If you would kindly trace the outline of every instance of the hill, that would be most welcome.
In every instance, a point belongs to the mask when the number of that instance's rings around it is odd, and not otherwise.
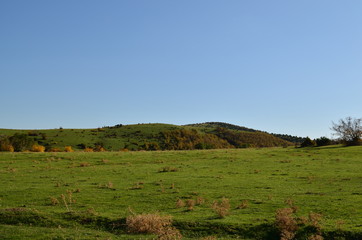
[[[298,144],[302,143],[305,139],[306,138],[284,134],[269,133],[265,131],[256,130],[254,129],[245,127],[222,122],[204,122],[206,123],[201,123],[185,125],[186,126],[196,127],[201,128],[206,132],[210,131],[210,129],[223,128],[231,130],[235,130],[247,132],[261,132],[266,133],[272,135],[276,137],[292,143]]]
[[[65,129],[61,128],[57,129],[37,130],[22,130],[0,129],[0,143],[4,151],[8,145],[14,145],[14,141],[21,142],[22,147],[15,147],[15,151],[29,150],[33,144],[37,144],[45,147],[45,151],[62,151],[65,146],[70,146],[74,149],[82,150],[85,149],[116,151],[123,149],[130,150],[180,150],[203,149],[235,148],[248,147],[264,147],[287,146],[292,145],[292,143],[267,133],[248,128],[226,123],[212,122],[207,123],[193,124],[182,126],[156,123],[152,124],[117,125],[91,129]],[[16,138],[10,138],[16,134]]]

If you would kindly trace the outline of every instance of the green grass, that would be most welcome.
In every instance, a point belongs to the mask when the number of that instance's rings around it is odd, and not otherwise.
[[[166,215],[172,215],[176,225],[187,238],[212,235],[257,239],[263,239],[268,235],[270,239],[275,239],[273,225],[276,210],[287,206],[285,199],[292,199],[299,208],[297,215],[305,216],[312,211],[323,215],[322,228],[325,234],[340,232],[362,236],[362,187],[362,147],[348,147],[333,146],[329,147],[307,149],[281,148],[149,152],[59,153],[0,153],[0,235],[8,239],[26,238],[33,235],[41,239],[53,238],[96,239],[99,234],[99,239],[131,239],[122,223],[111,229],[110,225],[125,218],[129,214],[128,207],[137,213],[150,213],[159,212]],[[210,206],[213,201],[224,198],[230,199],[231,207],[230,215],[220,220]],[[176,208],[177,199],[196,199],[197,196],[205,199],[205,203],[188,212],[185,208]],[[67,195],[67,190],[72,192],[72,198],[77,201],[69,205],[72,214],[67,214],[67,209],[61,200],[61,194]],[[244,209],[235,209],[244,200],[248,200],[248,207]],[[59,204],[52,206],[51,197],[59,199]],[[11,208],[21,208],[21,211],[3,210]],[[34,223],[28,219],[41,219]],[[86,224],[81,219],[89,218]],[[163,171],[163,169],[172,169],[175,171]]]

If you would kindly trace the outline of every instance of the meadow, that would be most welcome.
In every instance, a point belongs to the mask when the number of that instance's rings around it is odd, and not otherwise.
[[[172,216],[173,226],[179,230],[185,239],[280,239],[280,231],[275,224],[276,210],[284,208],[294,208],[296,217],[306,217],[313,213],[318,214],[321,233],[325,239],[362,239],[362,147],[329,146],[314,148],[262,148],[174,151],[94,152],[0,153],[0,235],[3,239],[153,239],[156,235],[132,234],[127,230],[126,217],[132,214],[155,213],[166,216]],[[225,213],[220,215],[214,202],[228,201],[229,206]],[[299,229],[295,239],[306,239],[309,227]]]

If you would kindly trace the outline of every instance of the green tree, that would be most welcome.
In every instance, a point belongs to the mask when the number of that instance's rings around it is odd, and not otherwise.
[[[33,144],[34,144],[34,140],[30,138],[29,138],[27,134],[21,134],[17,133],[15,134],[9,138],[11,145],[15,148],[13,149],[17,152],[28,150],[30,150]]]
[[[319,138],[318,138],[314,140],[317,146],[325,146],[330,145],[332,141],[328,138],[326,137],[321,137]]]
[[[304,141],[301,143],[301,147],[312,147],[316,145],[316,143],[308,137],[306,137]]]

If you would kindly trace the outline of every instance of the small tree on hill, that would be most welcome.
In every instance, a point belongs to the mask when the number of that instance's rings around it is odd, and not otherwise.
[[[14,135],[9,138],[11,145],[15,148],[13,149],[17,152],[28,150],[30,150],[34,142],[31,138],[29,138],[27,134],[23,134],[15,133]]]
[[[301,147],[312,147],[316,145],[315,142],[308,137],[306,137],[304,141],[301,143]]]
[[[331,123],[333,124],[331,129],[335,132],[334,135],[338,136],[345,144],[350,146],[354,145],[358,145],[361,143],[362,131],[362,118],[356,119],[350,118],[352,117],[347,117],[347,118],[339,120],[338,124],[337,124],[333,122]]]
[[[315,141],[317,146],[326,146],[331,144],[332,142],[329,138],[325,137],[321,137],[314,140]]]

